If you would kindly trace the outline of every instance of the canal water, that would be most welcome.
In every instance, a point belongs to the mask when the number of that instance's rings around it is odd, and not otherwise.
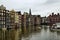
[[[54,31],[50,31],[48,27],[46,28],[43,27],[42,29],[37,32],[32,32],[32,33],[28,35],[26,33],[27,36],[24,37],[23,35],[22,40],[60,40],[60,32]]]

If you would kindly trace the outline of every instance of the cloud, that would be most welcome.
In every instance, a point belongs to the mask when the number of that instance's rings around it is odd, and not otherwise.
[[[47,4],[51,4],[60,2],[60,0],[49,0],[45,3]]]
[[[46,0],[9,0],[5,1],[7,0],[2,0],[0,4],[4,4],[5,5],[13,8],[14,6],[14,9],[16,5],[17,7],[15,8],[19,7],[17,8],[22,7],[25,8],[23,7],[27,8],[25,7],[29,8],[34,7],[38,5],[42,4],[46,2]]]
[[[60,0],[0,0],[0,6],[2,4],[8,8],[6,9],[12,10],[10,9],[21,10],[22,12],[27,11],[28,12],[30,8],[32,9],[32,13],[38,15],[39,14],[43,16],[50,14],[50,13],[47,12],[53,12],[54,10],[54,12],[58,9],[60,9]]]

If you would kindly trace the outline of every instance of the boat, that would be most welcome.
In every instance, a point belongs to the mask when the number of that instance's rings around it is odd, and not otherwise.
[[[60,31],[60,23],[55,23],[57,24],[53,24],[51,28],[51,30],[56,31]]]
[[[51,28],[49,29],[51,30],[55,30],[57,26],[56,24],[53,24]]]

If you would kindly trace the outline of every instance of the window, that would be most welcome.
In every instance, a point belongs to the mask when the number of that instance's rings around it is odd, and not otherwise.
[[[3,15],[3,13],[0,13],[0,15]]]
[[[3,23],[5,24],[5,20]]]

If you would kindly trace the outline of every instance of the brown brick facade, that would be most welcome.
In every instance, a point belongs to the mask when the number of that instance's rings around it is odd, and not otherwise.
[[[52,24],[60,22],[60,16],[58,12],[57,14],[51,13],[53,14],[48,16],[48,21]]]

